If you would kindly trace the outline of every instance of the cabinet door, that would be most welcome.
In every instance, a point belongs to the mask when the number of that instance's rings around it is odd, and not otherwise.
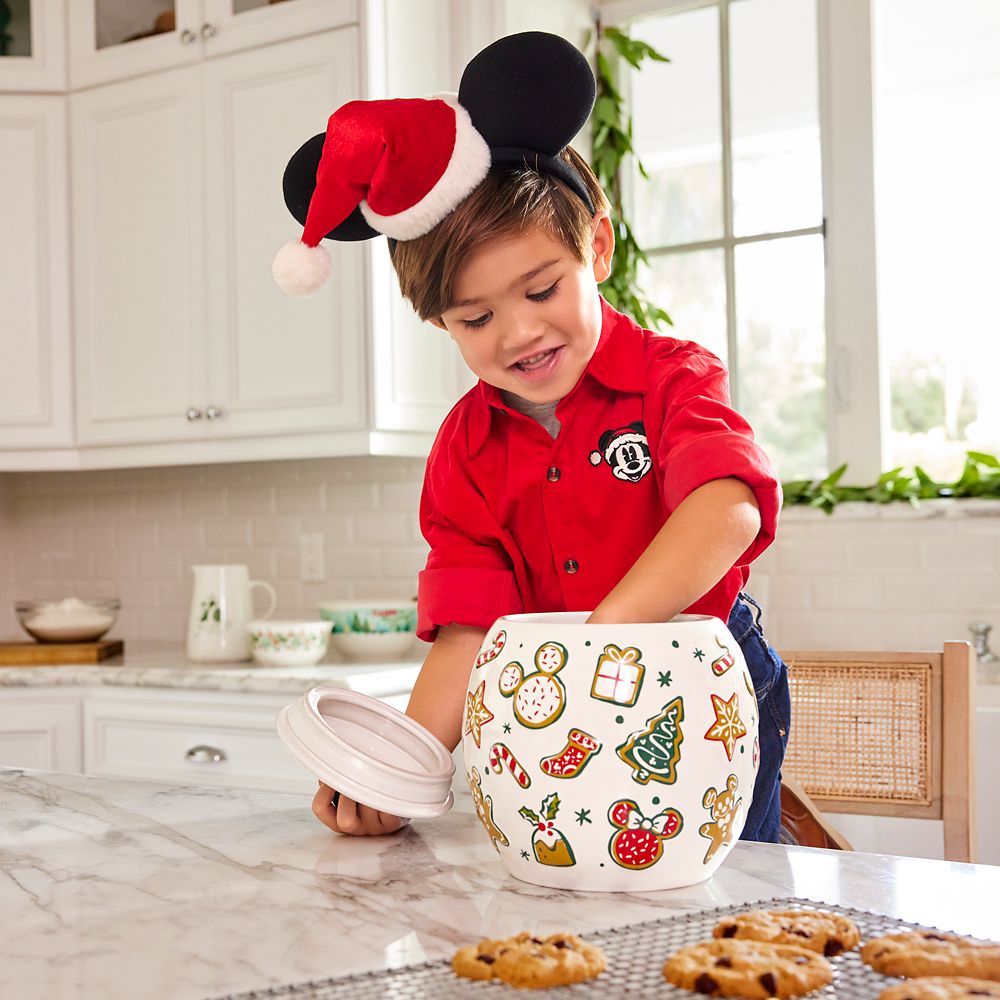
[[[282,244],[301,235],[301,228],[285,209],[280,182],[288,158],[305,139],[325,129],[327,118],[337,106],[359,96],[358,33],[353,26],[214,60],[204,66],[205,96],[206,239],[211,290],[208,300],[210,402],[223,414],[212,423],[212,436],[245,436],[360,427],[365,420],[364,369],[364,249],[356,244],[332,244],[333,272],[327,285],[307,299],[287,297],[275,286],[270,273],[271,259]]]
[[[194,62],[201,58],[203,49],[201,33],[202,19],[201,0],[68,0],[70,80],[73,90]]]
[[[6,199],[3,215],[3,238],[0,242],[0,301],[3,317],[0,327],[3,363],[0,367],[0,448],[21,448],[73,444],[70,359],[68,225],[66,125],[66,98],[59,96],[0,96],[0,154],[6,191],[17,195]]]
[[[82,772],[82,748],[81,701],[78,696],[56,691],[49,692],[34,690],[23,691],[8,689],[0,695],[0,766],[72,772]]]
[[[22,0],[6,4],[11,16],[5,27],[0,29],[0,91],[64,91],[66,87],[64,8],[64,0]]]
[[[202,28],[206,55],[211,56],[226,54],[238,50],[314,33],[330,28],[341,26],[358,21],[358,0],[204,0],[204,22]]]
[[[201,150],[200,70],[194,66],[75,94],[71,96],[76,360],[78,395],[78,439],[81,444],[189,440],[204,435],[204,273]]]

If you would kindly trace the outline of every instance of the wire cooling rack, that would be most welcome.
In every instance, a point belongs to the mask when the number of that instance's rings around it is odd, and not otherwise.
[[[782,897],[722,908],[668,916],[659,920],[583,934],[585,940],[602,948],[607,958],[607,969],[601,976],[587,982],[544,990],[544,996],[565,995],[598,998],[693,998],[699,995],[670,985],[660,973],[666,958],[678,949],[711,938],[713,927],[722,917],[756,909],[827,909],[852,918],[859,928],[863,942],[878,935],[929,928],[868,911],[790,897]],[[227,995],[216,1000],[442,1000],[449,998],[481,998],[485,1000],[511,1000],[526,994],[498,981],[476,982],[455,976],[447,959],[393,969]],[[809,995],[812,1000],[873,1000],[894,979],[879,974],[861,962],[858,948],[830,959],[835,971],[833,983]]]

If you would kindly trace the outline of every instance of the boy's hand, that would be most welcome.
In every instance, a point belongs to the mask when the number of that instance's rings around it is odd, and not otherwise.
[[[312,803],[312,812],[322,823],[335,832],[347,835],[362,836],[374,836],[394,833],[408,824],[409,820],[376,810],[338,793],[328,785],[321,783]]]

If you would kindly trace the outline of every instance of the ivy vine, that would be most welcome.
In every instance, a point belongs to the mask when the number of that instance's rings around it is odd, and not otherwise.
[[[991,454],[967,450],[963,472],[954,482],[937,482],[918,465],[908,474],[901,466],[883,473],[876,482],[868,486],[839,485],[848,466],[845,462],[822,480],[798,480],[782,483],[785,505],[807,505],[819,508],[831,515],[839,502],[863,502],[886,503],[903,500],[917,507],[920,500],[949,497],[974,497],[1000,499],[1000,458]]]
[[[667,312],[646,298],[639,286],[638,271],[640,264],[649,265],[648,257],[639,245],[623,211],[622,198],[622,166],[627,157],[632,155],[640,175],[648,181],[648,174],[634,151],[632,116],[627,113],[617,80],[617,68],[623,60],[637,70],[646,59],[662,62],[671,61],[648,44],[631,38],[619,29],[603,26],[598,19],[594,29],[596,53],[596,98],[592,120],[592,167],[611,204],[611,217],[616,236],[616,244],[610,276],[602,283],[601,290],[610,305],[629,316],[642,326],[652,330],[662,329],[663,324],[674,325]]]

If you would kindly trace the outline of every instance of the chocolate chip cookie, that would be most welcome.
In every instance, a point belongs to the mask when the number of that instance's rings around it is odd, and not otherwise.
[[[792,997],[805,995],[831,982],[833,977],[833,970],[829,962],[815,952],[802,947],[735,938],[729,939],[718,938],[682,949],[672,956],[663,967],[663,975],[672,984],[708,995],[738,996],[751,998]]]
[[[1000,998],[1000,982],[964,977],[920,977],[890,986],[879,995],[878,1000],[957,1000],[974,997]]]
[[[756,910],[723,919],[713,930],[714,938],[734,938],[800,946],[830,957],[854,948],[860,943],[860,934],[856,925],[846,917],[826,911],[800,910]]]
[[[543,938],[524,932],[516,936],[505,939],[481,941],[478,945],[460,949],[452,959],[452,968],[458,975],[474,979],[498,979],[518,988],[544,988],[580,982],[598,976],[606,967],[605,956],[600,949],[583,941],[573,934],[553,934]]]
[[[959,976],[1000,981],[1000,943],[976,941],[946,932],[929,930],[891,934],[868,941],[861,949],[862,960],[877,971],[884,974],[909,977],[932,976]]]

